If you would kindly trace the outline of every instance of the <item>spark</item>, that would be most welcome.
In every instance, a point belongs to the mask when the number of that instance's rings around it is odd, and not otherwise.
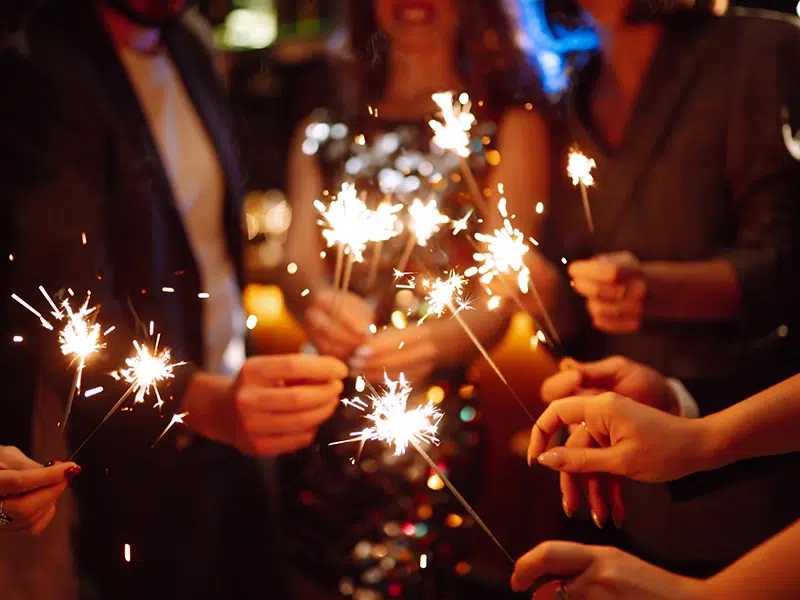
[[[594,178],[591,172],[596,166],[595,160],[589,158],[579,151],[574,149],[570,151],[568,158],[567,172],[572,181],[573,186],[580,184],[587,187],[594,186]]]
[[[474,211],[470,210],[465,216],[458,220],[452,221],[453,227],[453,236],[457,235],[461,232],[467,230],[468,226],[468,222],[472,215]]]
[[[185,413],[175,414],[172,417],[170,422],[158,437],[151,447],[151,448],[155,446],[166,434],[175,424],[184,424],[184,418],[190,414],[186,411]]]
[[[171,355],[169,348],[158,349],[160,334],[152,351],[144,344],[134,341],[135,354],[125,360],[127,367],[113,374],[119,379],[131,384],[131,391],[135,394],[134,403],[143,403],[146,396],[153,392],[156,398],[155,408],[161,408],[164,404],[157,386],[167,380],[174,378],[174,368],[185,364],[185,362],[170,363]]]
[[[450,219],[439,211],[437,203],[435,199],[431,199],[426,203],[417,198],[412,203],[408,208],[408,214],[410,218],[410,222],[409,226],[413,234],[417,244],[422,247],[427,246],[427,242],[439,231],[441,226],[448,223]]]
[[[393,448],[395,455],[402,455],[410,444],[427,443],[438,445],[439,441],[437,435],[438,425],[444,414],[429,403],[412,408],[408,408],[408,402],[412,389],[401,372],[399,381],[392,381],[386,374],[384,389],[379,392],[373,389],[370,397],[372,412],[364,415],[373,425],[360,431],[351,433],[350,439],[332,443],[332,445],[351,442],[383,441]],[[369,407],[367,403],[359,398],[341,400],[343,404],[366,413]]]
[[[48,322],[39,311],[38,311],[16,294],[12,294],[11,297],[30,312],[39,318],[40,322],[44,328],[53,331],[54,329],[53,325]]]
[[[105,389],[101,386],[99,386],[86,391],[84,395],[84,397],[88,398],[96,395],[102,392]]]
[[[433,315],[440,318],[449,308],[454,314],[470,307],[463,296],[467,278],[452,270],[446,278],[439,278],[432,282],[427,280],[423,281],[423,287],[427,290],[426,300],[428,304],[428,311],[417,324],[421,324],[427,317]]]
[[[481,233],[475,233],[475,239],[486,245],[486,251],[476,253],[472,256],[477,262],[482,263],[478,270],[481,284],[489,285],[495,277],[501,277],[512,273],[516,274],[517,285],[523,294],[527,294],[529,290],[530,271],[524,259],[530,249],[522,232],[513,226],[506,207],[506,200],[503,196],[498,203],[498,209],[503,219],[503,228],[495,230],[492,235]]]
[[[205,292],[200,292],[202,293],[198,293],[198,298],[201,299],[206,299],[210,298],[210,294]]]
[[[175,289],[171,287],[165,286],[163,287],[162,288],[162,292],[167,293],[174,293],[175,291]]]
[[[24,340],[23,336],[17,335],[16,335],[12,337],[14,343],[20,343],[24,341]]]
[[[469,133],[475,122],[475,118],[471,111],[471,103],[468,97],[463,98],[467,102],[454,101],[453,92],[440,92],[432,95],[432,99],[440,109],[439,116],[441,120],[430,120],[429,124],[434,133],[433,143],[443,150],[451,151],[465,159],[470,153],[469,145],[470,139]]]
[[[131,561],[131,548],[130,544],[125,543],[127,544],[124,544],[124,558],[126,562],[130,563]]]

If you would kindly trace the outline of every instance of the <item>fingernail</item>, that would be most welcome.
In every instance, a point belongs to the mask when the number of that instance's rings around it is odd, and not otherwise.
[[[533,462],[533,457],[531,452],[531,448],[530,445],[527,451],[527,463],[529,467],[531,467]]]
[[[81,473],[82,469],[81,467],[76,465],[76,466],[71,467],[65,471],[64,475],[66,482],[70,482]]]
[[[594,523],[599,529],[603,529],[604,523],[599,517],[597,513],[593,510],[591,512],[592,519]]]
[[[562,508],[564,512],[568,518],[571,518],[573,511],[568,504],[566,498],[562,497]]]
[[[351,372],[360,372],[363,368],[364,364],[364,360],[357,358],[353,358],[348,362],[349,368],[350,366]]]
[[[372,355],[372,349],[367,346],[359,346],[354,352],[354,356],[364,358],[368,357]]]
[[[557,469],[564,466],[564,459],[562,454],[558,449],[554,449],[539,455],[537,459],[540,464],[553,469]]]
[[[623,519],[615,514],[612,514],[612,518],[614,525],[617,529],[621,529],[623,525]]]

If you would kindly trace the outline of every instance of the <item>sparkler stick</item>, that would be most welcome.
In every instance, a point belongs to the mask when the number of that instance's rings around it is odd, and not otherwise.
[[[344,256],[344,247],[340,241],[337,245],[336,263],[333,283],[334,289],[339,289],[341,282],[341,278],[343,266]]]
[[[426,203],[417,197],[408,208],[409,222],[408,226],[410,233],[406,246],[397,267],[397,271],[404,271],[407,265],[415,246],[427,247],[428,242],[440,229],[442,225],[449,223],[450,219],[439,211],[436,200],[432,198]]]
[[[512,565],[516,562],[513,558],[470,504],[463,496],[439,467],[418,443],[412,439],[410,443],[418,453],[422,456],[448,489],[480,527],[507,558]]]
[[[103,425],[122,405],[125,401],[133,392],[135,388],[135,383],[129,387],[103,419],[82,443],[76,449],[68,460],[68,461],[72,461],[80,451]]]
[[[183,419],[190,414],[188,413],[181,413],[173,415],[173,416],[170,422],[152,445],[151,449],[155,447],[158,443],[174,425],[180,423],[184,423]]]
[[[391,201],[393,194],[391,191],[387,193],[375,212],[375,218],[384,221],[382,228],[394,230],[398,219],[397,214],[402,208],[402,204],[392,205]],[[369,274],[367,279],[366,290],[371,291],[375,284],[382,254],[384,240],[381,236],[377,236],[382,239],[375,240],[375,245],[372,257]]]
[[[588,195],[587,188],[594,185],[594,179],[591,172],[596,165],[595,161],[587,157],[578,150],[572,149],[569,154],[568,159],[567,172],[572,181],[573,185],[579,185],[585,214],[590,233],[594,233],[594,225]]]
[[[360,442],[361,447],[369,440],[382,441],[394,447],[396,456],[403,454],[410,445],[421,455],[448,489],[509,560],[513,564],[514,560],[474,509],[420,445],[422,442],[438,444],[437,429],[443,414],[430,403],[410,409],[406,405],[412,390],[401,373],[398,381],[392,381],[385,375],[385,390],[380,394],[370,383],[363,379],[370,391],[373,411],[365,417],[372,422],[373,426],[351,434],[351,439],[331,443],[334,445],[351,442]],[[342,400],[343,404],[366,412],[367,404],[359,398]]]
[[[430,120],[429,124],[434,132],[433,142],[443,150],[454,152],[459,157],[462,174],[466,180],[476,207],[484,216],[488,215],[488,207],[481,193],[467,159],[471,152],[469,145],[470,141],[469,132],[475,122],[475,116],[470,112],[471,103],[467,97],[466,103],[454,102],[452,91],[432,94],[432,99],[440,109],[439,115],[442,121]]]

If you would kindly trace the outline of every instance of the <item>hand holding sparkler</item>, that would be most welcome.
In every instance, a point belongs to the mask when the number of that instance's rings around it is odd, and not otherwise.
[[[589,201],[587,188],[594,185],[594,178],[591,172],[596,166],[595,161],[587,157],[577,150],[573,149],[569,154],[568,159],[567,172],[572,181],[572,185],[580,185],[582,201],[587,222],[590,232],[594,233],[594,224]]]
[[[361,297],[350,292],[342,292],[328,288],[315,293],[311,299],[311,304],[305,313],[310,339],[314,346],[321,354],[335,357],[343,360],[349,358],[356,348],[365,342],[370,333],[369,326],[376,321],[375,309]]]
[[[434,133],[433,143],[443,150],[452,152],[459,157],[462,173],[467,182],[477,210],[484,215],[488,215],[488,208],[467,159],[471,154],[469,133],[475,122],[475,118],[471,111],[471,103],[467,95],[463,94],[465,102],[454,101],[452,91],[432,94],[432,99],[440,109],[439,117],[442,121],[430,120],[429,124]]]

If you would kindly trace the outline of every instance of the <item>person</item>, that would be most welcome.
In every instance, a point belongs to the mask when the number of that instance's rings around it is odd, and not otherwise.
[[[451,90],[454,101],[465,103],[476,115],[468,161],[480,190],[492,191],[490,205],[499,199],[497,184],[503,182],[505,193],[543,200],[549,192],[549,178],[524,167],[527,157],[549,158],[547,123],[538,83],[514,41],[513,22],[497,0],[465,1],[354,0],[346,4],[342,30],[334,39],[333,69],[337,86],[331,103],[313,112],[297,129],[289,160],[287,195],[292,208],[292,220],[285,247],[285,261],[301,268],[286,271],[281,280],[288,307],[306,328],[313,349],[346,360],[354,377],[360,376],[376,385],[403,373],[421,398],[428,393],[444,411],[479,410],[479,388],[467,375],[468,364],[476,352],[473,342],[456,319],[423,317],[425,291],[405,288],[409,274],[435,278],[453,269],[461,273],[471,265],[475,247],[468,241],[483,216],[487,222],[497,221],[500,213],[482,214],[462,173],[458,156],[435,146],[429,121],[439,111],[431,95]],[[362,468],[348,469],[347,458],[356,451],[345,445],[333,447],[322,461],[316,453],[285,465],[288,498],[313,494],[315,502],[292,517],[294,537],[307,568],[321,578],[330,571],[330,586],[337,586],[355,548],[358,573],[371,566],[359,557],[361,537],[346,536],[339,524],[325,523],[323,507],[356,524],[347,530],[361,532],[395,522],[413,506],[425,514],[434,506],[435,514],[425,523],[431,534],[416,539],[403,560],[403,585],[412,585],[420,555],[429,553],[431,539],[444,549],[428,570],[441,569],[447,579],[461,556],[470,556],[460,530],[445,526],[448,510],[460,518],[461,510],[444,490],[430,491],[423,459],[410,452],[398,467],[397,458],[371,455],[367,444]],[[320,215],[313,201],[329,202],[344,183],[353,183],[373,210],[383,203],[409,205],[434,199],[447,220],[427,242],[413,247],[404,213],[399,215],[404,232],[365,253],[364,263],[355,263],[346,293],[335,289],[336,248],[326,248],[318,223]],[[481,449],[469,439],[478,439],[480,416],[444,421],[441,428],[442,446],[430,451],[473,496],[480,480],[473,471]],[[473,309],[459,314],[486,348],[500,339],[508,321],[511,301],[491,313],[480,289],[473,289]],[[346,408],[323,431],[318,444],[345,439],[360,426],[361,413]],[[319,565],[319,546],[323,538],[335,562]],[[468,232],[453,236],[455,222],[467,219]],[[376,547],[397,545],[390,535]],[[396,270],[407,272],[399,282]],[[503,440],[498,452],[507,455]]]
[[[136,344],[150,352],[172,349],[173,373],[159,385],[160,400],[151,392],[138,399],[164,404],[163,415],[150,405],[115,414],[78,452],[83,475],[74,482],[77,505],[76,557],[82,595],[106,598],[265,597],[264,576],[277,597],[283,597],[280,568],[268,576],[263,565],[274,565],[272,463],[254,458],[274,456],[309,445],[319,426],[334,412],[348,368],[335,358],[292,355],[245,357],[241,214],[243,180],[237,162],[223,83],[216,73],[204,23],[184,1],[127,0],[39,2],[0,53],[0,74],[15,84],[0,100],[4,224],[8,249],[4,322],[18,337],[4,336],[4,398],[3,439],[21,440],[16,445],[41,462],[64,455],[41,457],[32,443],[64,438],[58,426],[64,413],[31,436],[31,414],[64,403],[72,380],[67,360],[59,354],[57,338],[9,297],[12,292],[34,304],[43,289],[59,302],[70,299],[79,307],[89,295],[92,317],[107,332],[102,349],[85,364],[81,391],[105,388],[90,399],[77,394],[63,452],[73,453],[129,385],[106,374],[124,368]],[[24,570],[10,570],[0,583],[3,598],[37,597],[22,590]],[[174,428],[153,446],[172,413],[184,415],[186,429]],[[18,559],[46,571],[44,547],[39,554]],[[3,553],[16,561],[13,547]],[[58,326],[58,315],[46,316]]]
[[[539,248],[553,266],[566,264],[557,292],[572,289],[571,300],[550,304],[562,314],[572,312],[571,328],[564,328],[566,354],[583,363],[617,355],[634,359],[682,383],[697,406],[680,405],[703,416],[724,408],[797,372],[797,339],[794,331],[796,198],[800,183],[800,167],[788,152],[782,138],[782,114],[788,106],[795,130],[800,109],[800,92],[795,75],[800,59],[800,37],[791,18],[733,9],[723,16],[697,10],[686,12],[672,4],[589,0],[561,3],[552,10],[579,19],[591,19],[599,31],[600,50],[578,75],[564,101],[567,139],[554,160],[565,170],[571,148],[594,160],[596,185],[587,189],[594,230],[589,229],[579,189],[562,172],[549,205]],[[717,571],[797,518],[797,506],[783,492],[796,469],[797,456],[789,455],[736,465],[665,485],[624,483],[626,513],[616,532],[608,513],[595,515],[596,536],[681,573],[704,575]],[[647,398],[663,411],[679,411],[676,394]],[[524,202],[509,199],[509,210],[526,219]],[[574,491],[564,491],[565,512],[573,516]],[[731,38],[753,40],[732,52]],[[734,528],[729,521],[746,511],[749,516]]]
[[[722,411],[696,420],[671,415],[613,391],[554,400],[537,420],[531,434],[529,460],[568,474],[608,474],[651,482],[671,481],[695,472],[716,469],[744,459],[800,451],[800,440],[794,425],[800,412],[800,376],[795,376]],[[689,598],[749,598],[755,593],[770,599],[794,597],[799,583],[794,562],[785,558],[792,556],[800,543],[800,520],[717,575],[703,581],[674,576],[615,549],[556,542],[536,548],[518,561],[512,584],[516,590],[527,590],[536,579],[549,574],[571,579],[566,588],[571,596],[590,599],[610,597]],[[602,440],[603,448],[548,448],[548,444],[563,425],[582,426],[593,439]],[[665,378],[653,376],[646,367],[627,361],[623,368],[629,373],[649,374],[649,380],[635,376],[627,378],[638,383],[627,387],[637,395],[664,393],[668,387]],[[608,369],[602,362],[587,366],[589,370]]]

